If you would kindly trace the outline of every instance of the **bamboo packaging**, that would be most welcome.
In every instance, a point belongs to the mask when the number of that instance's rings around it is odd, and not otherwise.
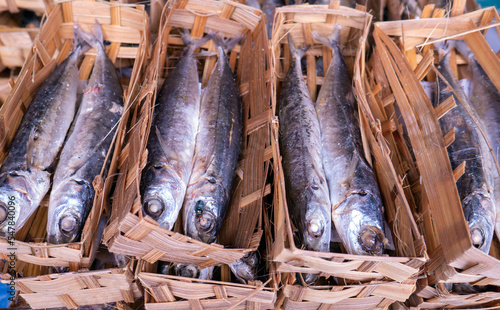
[[[452,9],[452,18],[443,18],[444,10],[434,10],[433,6],[424,7],[421,20],[375,23],[374,37],[376,46],[370,74],[365,82],[372,87],[371,97],[379,99],[369,103],[376,109],[390,111],[397,104],[407,126],[416,162],[406,153],[403,158],[407,165],[407,177],[412,190],[421,202],[414,211],[419,219],[419,227],[424,233],[430,258],[426,268],[427,278],[419,280],[416,293],[411,299],[410,304],[424,308],[441,308],[447,306],[457,306],[468,307],[485,305],[500,298],[499,294],[495,292],[460,294],[449,292],[443,282],[453,283],[464,282],[474,285],[499,285],[500,273],[496,239],[492,245],[492,251],[488,255],[475,248],[471,243],[468,227],[463,215],[461,202],[455,183],[463,172],[463,165],[452,171],[446,149],[454,140],[454,132],[443,135],[437,119],[455,106],[454,102],[433,109],[431,104],[420,83],[423,78],[435,76],[433,68],[434,56],[430,49],[432,43],[447,39],[463,39],[468,45],[498,89],[499,84],[498,73],[500,63],[489,47],[481,30],[493,26],[493,19],[500,20],[494,7],[460,15],[464,3],[458,1]],[[464,59],[456,54],[452,54],[452,67],[457,68],[457,64],[464,63]],[[405,149],[400,139],[396,147]],[[380,91],[377,95],[373,89],[378,87]],[[394,43],[393,38],[399,43],[399,47]],[[403,75],[405,83],[401,83]],[[382,108],[381,102],[385,102]]]
[[[70,52],[73,42],[73,24],[76,20],[83,30],[89,30],[97,19],[102,26],[104,39],[111,42],[106,51],[117,68],[134,65],[130,79],[123,79],[124,95],[124,110],[122,121],[127,119],[136,95],[149,47],[148,43],[149,27],[147,16],[142,6],[126,6],[115,3],[105,3],[93,1],[60,2],[50,10],[27,56],[26,60],[9,96],[0,110],[1,159],[5,158],[6,150],[15,133],[23,115],[35,92],[44,79],[50,74],[57,64],[63,61]],[[108,198],[117,168],[118,153],[124,138],[127,122],[120,121],[113,141],[116,148],[108,150],[107,156],[111,162],[105,182],[103,174],[95,177],[93,184],[96,193],[93,206],[83,228],[81,241],[68,244],[49,244],[45,242],[47,216],[48,194],[23,228],[16,233],[14,245],[9,245],[6,238],[0,238],[0,257],[9,261],[8,255],[15,247],[16,261],[16,272],[24,277],[17,280],[17,289],[26,300],[33,300],[32,307],[44,307],[38,296],[44,296],[44,285],[30,290],[28,284],[37,281],[28,277],[44,275],[45,280],[59,278],[72,279],[70,273],[63,276],[46,274],[51,272],[50,267],[69,267],[70,271],[87,270],[91,265],[99,242],[98,229],[102,214],[109,211]],[[82,299],[68,300],[65,306],[70,307],[93,304],[91,296],[102,294],[101,285],[95,283],[72,288],[76,296],[87,296]],[[80,66],[79,81],[88,79],[92,69],[95,50],[89,50]],[[54,286],[45,286],[49,290],[53,289],[55,295],[70,294],[69,288],[57,294],[58,284]],[[127,276],[122,284],[130,287],[132,278]],[[140,293],[135,288],[132,297],[139,297]],[[112,273],[127,273],[126,269]],[[4,274],[3,279],[10,277]],[[117,299],[115,294],[111,299]]]

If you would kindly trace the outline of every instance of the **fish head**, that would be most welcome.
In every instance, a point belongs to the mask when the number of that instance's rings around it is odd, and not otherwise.
[[[83,180],[70,179],[59,185],[56,190],[52,190],[49,203],[49,216],[47,226],[47,239],[49,243],[58,244],[75,242],[79,237],[88,214],[93,203],[94,192],[92,187],[87,181]]]
[[[3,233],[12,235],[23,226],[35,210],[43,197],[36,189],[26,176],[21,174],[11,173],[3,176],[0,180],[0,228]]]
[[[256,250],[248,253],[243,257],[230,265],[230,267],[233,273],[238,280],[246,285],[249,281],[254,281],[257,276],[257,269],[259,260]]]
[[[174,266],[174,271],[177,276],[179,276],[189,278],[198,278],[200,274],[200,271],[198,267],[197,267],[193,264],[186,264],[180,263]]]
[[[495,207],[491,198],[486,195],[476,193],[468,196],[462,201],[464,214],[465,218],[468,223],[472,244],[477,248],[486,253],[489,253],[494,233],[495,217]]]
[[[174,194],[176,190],[172,187],[178,187],[178,185],[170,181],[164,181],[166,182],[155,184],[149,184],[142,197],[143,202],[142,204],[142,208],[145,215],[149,216],[159,223],[159,226],[168,230],[172,230],[175,222],[177,220],[179,209],[175,206],[182,205],[182,202],[176,201]]]
[[[345,247],[349,254],[364,255],[380,255],[383,253],[384,245],[387,241],[383,231],[383,220],[379,215],[379,211],[382,207],[379,199],[370,193],[361,192],[363,193],[354,193],[348,196],[338,207],[340,210],[340,223],[347,223],[345,226],[336,228],[343,241]]]
[[[211,243],[215,242],[218,233],[221,227],[223,218],[229,201],[227,193],[224,190],[214,179],[203,180],[196,184],[194,189],[189,192],[184,203],[185,215],[185,233],[189,236],[207,243]]]
[[[307,208],[304,224],[303,235],[303,242],[306,248],[306,249],[316,251],[324,251],[328,252],[330,248],[331,226],[331,220],[326,208],[320,204],[315,202],[309,202]],[[325,206],[329,204],[325,202]]]

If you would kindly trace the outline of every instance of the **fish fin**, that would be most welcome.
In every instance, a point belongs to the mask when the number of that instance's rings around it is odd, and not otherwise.
[[[310,45],[307,45],[299,47],[295,47],[293,40],[290,34],[288,34],[287,37],[290,53],[296,57],[297,59],[301,59],[306,53],[307,51],[310,47]]]
[[[340,44],[341,25],[337,23],[333,28],[328,38],[319,34],[318,32],[314,31],[311,32],[312,38],[317,41],[325,45],[333,48],[335,46]]]
[[[156,125],[155,128],[155,132],[159,142],[161,148],[164,155],[165,156],[167,157],[168,151],[167,153],[168,148],[167,144],[165,140],[162,136],[160,131]]]
[[[100,23],[99,23],[97,19],[95,19],[95,23],[94,24],[92,33],[95,38],[96,38],[102,45],[104,41],[103,36],[102,27]]]
[[[34,164],[33,159],[34,143],[36,132],[36,128],[33,127],[30,132],[27,143],[26,148],[26,161],[27,167],[25,167],[29,170]]]
[[[213,51],[204,51],[197,53],[193,53],[192,56],[195,57],[204,57],[217,56],[218,54],[217,52]]]

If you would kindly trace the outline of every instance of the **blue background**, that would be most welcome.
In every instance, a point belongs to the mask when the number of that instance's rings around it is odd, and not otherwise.
[[[10,302],[8,299],[10,296],[10,294],[8,294],[9,290],[9,288],[8,284],[0,283],[0,308],[7,308]]]

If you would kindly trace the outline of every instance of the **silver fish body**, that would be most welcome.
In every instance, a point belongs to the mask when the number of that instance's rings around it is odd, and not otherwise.
[[[214,242],[222,224],[225,214],[230,202],[231,186],[238,160],[242,138],[242,105],[236,80],[223,49],[218,42],[218,60],[214,68],[201,100],[200,117],[196,142],[193,168],[186,194],[183,209],[184,234],[207,243]]]
[[[469,227],[473,244],[482,251],[488,253],[490,248],[494,231],[495,213],[495,208],[493,192],[493,177],[494,163],[484,139],[476,125],[460,101],[455,97],[457,107],[445,114],[440,120],[440,125],[444,135],[455,127],[455,141],[447,148],[452,168],[453,170],[465,161],[465,172],[456,183],[461,198],[464,215]],[[448,52],[439,63],[438,70],[448,82],[461,99],[470,106],[469,102],[452,72],[449,62]],[[436,103],[441,103],[453,94],[444,81],[438,78],[436,96]]]
[[[285,4],[283,0],[264,0],[262,4],[262,11],[266,16],[266,29],[268,36],[269,39],[271,39],[272,33],[273,24],[275,15],[276,8],[286,5]]]
[[[92,184],[95,177],[100,174],[105,162],[105,158],[110,146],[119,120],[123,110],[123,91],[114,66],[104,51],[102,36],[100,41],[96,38],[91,38],[89,42],[97,51],[94,67],[75,119],[74,127],[64,146],[54,175],[53,188],[50,195],[47,228],[47,241],[56,244],[74,242],[79,236],[93,203],[95,192]]]
[[[17,230],[23,226],[31,215],[36,209],[50,188],[50,178],[53,171],[57,156],[63,145],[65,138],[75,114],[77,93],[78,59],[81,52],[81,46],[77,46],[70,56],[56,67],[49,77],[40,86],[22,119],[18,129],[11,142],[2,166],[0,170],[0,227],[6,233],[9,227]]]
[[[308,250],[328,252],[330,248],[331,226],[331,211],[327,185],[321,159],[321,142],[320,129],[315,109],[306,84],[303,78],[300,60],[304,53],[305,49],[296,49],[289,36],[289,43],[292,60],[290,67],[282,83],[279,105],[279,138],[287,196],[288,207],[292,221],[299,231],[301,241],[303,246]]]
[[[314,33],[313,38],[332,48],[333,57],[325,77],[316,102],[316,110],[321,133],[321,139],[322,161],[329,190],[332,218],[335,227],[348,253],[362,255],[382,255],[385,239],[384,232],[382,200],[373,171],[365,159],[362,144],[357,106],[352,93],[351,81],[347,67],[337,43],[340,37],[340,26],[336,25],[329,40]]]
[[[143,209],[144,213],[150,216],[158,222],[159,226],[171,231],[182,207],[191,171],[199,120],[201,91],[199,85],[199,80],[196,61],[192,54],[199,45],[185,37],[186,48],[176,67],[168,76],[157,99],[151,131],[147,146],[148,152],[148,163],[143,171],[141,185],[142,189]]]

